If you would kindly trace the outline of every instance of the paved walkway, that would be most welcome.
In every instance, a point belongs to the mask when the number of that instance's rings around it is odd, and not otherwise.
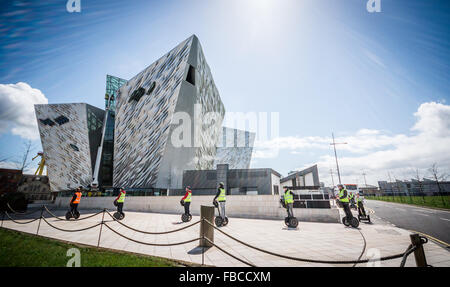
[[[360,256],[364,246],[363,233],[367,244],[364,254],[363,259],[377,254],[382,257],[404,252],[410,243],[409,232],[399,228],[384,224],[361,224],[359,229],[348,228],[341,224],[327,223],[306,223],[300,222],[298,229],[289,229],[285,227],[284,222],[276,220],[265,220],[234,218],[230,218],[230,224],[222,230],[246,242],[261,248],[286,255],[297,257],[326,260],[355,260]],[[198,241],[178,246],[164,247],[158,247],[142,245],[122,238],[103,226],[100,245],[102,247],[128,251],[198,263],[202,262],[201,249],[197,248]],[[253,250],[236,242],[216,231],[215,235],[215,243],[232,254],[257,266],[338,266],[303,262],[284,259]],[[127,212],[126,217],[122,222],[137,229],[155,232],[166,231],[183,227],[187,223],[181,223],[180,215],[131,212]],[[110,221],[109,225],[120,233],[137,240],[154,243],[170,243],[184,241],[199,237],[199,224],[179,232],[161,235],[149,235],[138,233],[120,225],[116,222]],[[96,246],[100,229],[100,226],[82,232],[70,233],[53,229],[42,220],[39,235]],[[450,252],[430,241],[424,246],[428,263],[434,266],[450,266]],[[215,246],[205,251],[205,264],[219,266],[246,266],[220,251]],[[54,218],[49,218],[49,222],[58,227],[66,229],[78,229],[91,226],[101,221],[101,214],[91,218],[80,221],[60,221]],[[9,228],[31,233],[36,233],[39,221],[24,225],[18,224],[6,219],[2,226]],[[380,266],[399,266],[401,259],[380,262]],[[413,253],[408,259],[406,266],[415,266]],[[82,218],[94,213],[82,210]],[[199,216],[194,216],[191,223],[199,220]],[[63,215],[65,211],[58,211],[57,215]],[[105,220],[110,218],[105,214]]]

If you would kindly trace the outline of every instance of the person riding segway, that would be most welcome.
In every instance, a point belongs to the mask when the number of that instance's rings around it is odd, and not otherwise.
[[[345,226],[349,226],[350,225],[355,228],[359,227],[359,222],[357,218],[353,217],[352,213],[349,206],[349,198],[347,190],[344,188],[342,184],[338,184],[339,192],[339,200],[341,203],[345,212],[346,216],[342,218],[342,221]]]
[[[78,204],[80,203],[82,195],[82,186],[79,186],[76,190],[70,202],[70,209],[66,214],[66,220],[70,220],[72,218],[77,219],[80,217],[80,213],[78,211]]]
[[[371,224],[370,215],[367,215],[364,206],[364,200],[358,193],[356,197],[356,202],[358,210],[358,220],[361,221],[367,221]]]
[[[185,213],[181,215],[183,216],[181,218],[183,222],[188,222],[192,219],[192,215],[190,213],[190,206],[192,198],[192,192],[189,185],[185,188],[186,192],[183,198],[181,199],[180,203],[183,207],[184,205]]]
[[[215,222],[216,226],[220,227],[221,226],[226,226],[228,223],[228,219],[226,216],[225,211],[226,195],[226,191],[224,187],[224,183],[220,182],[219,184],[218,191],[216,195],[213,200],[213,205],[217,208],[219,212],[219,216],[215,216]]]
[[[117,206],[117,212],[116,212],[113,214],[114,218],[118,220],[122,220],[125,216],[123,209],[124,202],[126,195],[126,191],[122,188],[120,188],[120,190],[119,194],[115,200],[114,201],[114,205]]]
[[[354,193],[350,192],[349,195],[349,204],[351,209],[357,210],[357,206],[355,200]]]
[[[285,223],[288,227],[295,228],[298,226],[298,221],[296,217],[294,217],[293,210],[293,202],[294,204],[293,194],[291,190],[289,190],[287,186],[284,186],[284,200],[281,201],[284,208],[285,207],[288,215],[285,219]]]

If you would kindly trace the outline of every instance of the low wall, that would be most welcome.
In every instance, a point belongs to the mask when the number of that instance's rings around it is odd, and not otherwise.
[[[284,219],[287,215],[286,210],[279,204],[279,195],[227,195],[226,212],[228,217],[254,218],[257,219]],[[181,197],[177,196],[127,196],[125,202],[124,207],[124,211],[131,211],[161,213],[180,214],[184,212],[184,208],[180,204]],[[333,208],[329,209],[316,209],[294,208],[294,214],[300,221],[315,222],[327,222],[336,223],[340,222],[338,209]],[[101,209],[105,208],[113,210],[117,208],[113,205],[114,197],[83,197],[80,204],[79,209]],[[201,205],[212,205],[213,196],[193,196],[190,210],[192,215],[199,215]],[[63,208],[68,206],[69,197],[57,197],[55,204],[59,207]]]

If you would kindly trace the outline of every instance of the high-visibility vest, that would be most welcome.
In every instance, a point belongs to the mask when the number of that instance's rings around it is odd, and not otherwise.
[[[79,204],[81,199],[82,193],[80,192],[75,192],[76,197],[74,201],[71,203],[75,204]]]
[[[349,195],[349,199],[353,199],[354,195],[355,194],[351,193]]]
[[[226,201],[226,192],[224,188],[220,188],[220,193],[218,197],[218,201],[220,202],[222,201]]]
[[[120,195],[117,201],[119,203],[123,203],[125,199],[126,194],[125,190],[124,192],[120,192]]]
[[[185,202],[191,202],[191,196],[192,192],[190,191],[189,191],[187,196],[184,201]]]
[[[293,198],[293,194],[292,194],[291,190],[287,190],[284,195],[284,200],[286,204],[292,203],[294,202]]]
[[[349,202],[348,193],[347,191],[347,197],[343,198],[342,198],[344,195],[344,191],[346,191],[345,189],[341,189],[339,192],[339,200],[342,202],[347,202],[347,203]]]

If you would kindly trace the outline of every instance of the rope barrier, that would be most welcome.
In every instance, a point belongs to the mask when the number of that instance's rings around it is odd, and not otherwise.
[[[48,213],[57,219],[61,221],[67,221],[67,219],[63,218],[57,216],[53,213],[44,205],[44,208],[47,212]],[[100,214],[104,211],[103,210],[101,211],[100,211],[94,214],[90,215],[89,216],[73,220],[76,221],[84,220],[90,218],[91,218]]]
[[[123,223],[119,220],[114,217],[114,216],[110,214],[110,212],[106,210],[106,213],[115,221],[125,227],[136,232],[152,235],[159,235],[172,233],[180,231],[188,228],[200,223],[202,221],[200,220],[184,227],[178,229],[162,232],[150,232],[136,229]]]
[[[212,245],[219,249],[221,251],[233,258],[251,267],[258,267],[233,255],[223,249],[207,238],[205,237],[202,238],[207,241]]]
[[[20,224],[27,224],[31,223],[40,219],[40,217],[35,219],[33,219],[29,221],[25,222],[21,222],[17,221],[12,218],[11,217],[7,211],[5,211],[5,213],[9,219],[15,223]]]
[[[42,219],[50,226],[55,229],[66,232],[78,232],[88,230],[96,227],[104,223],[101,222],[96,224],[92,226],[86,228],[74,230],[69,230],[60,228],[53,225],[48,222],[44,216],[42,216]]]
[[[362,231],[358,229],[358,230],[362,237],[364,242],[364,245],[361,253],[357,260],[359,261],[362,257],[366,249],[366,244],[367,246],[366,240],[362,232],[360,232]],[[351,267],[356,267],[357,263],[356,263]]]
[[[181,242],[173,243],[160,244],[154,243],[149,243],[136,240],[128,237],[122,234],[121,234],[110,227],[108,224],[104,223],[103,223],[106,227],[116,234],[128,240],[132,241],[136,243],[153,246],[172,246],[181,245],[195,241],[199,240],[202,238],[197,238]]]
[[[33,214],[37,212],[37,211],[41,211],[42,208],[40,208],[30,212],[20,212],[16,211],[10,206],[8,202],[6,203],[8,208],[14,213],[12,214],[19,215],[24,215],[22,216]]]
[[[220,232],[226,236],[248,247],[267,254],[291,260],[298,261],[313,263],[330,264],[347,264],[362,263],[366,263],[370,261],[382,261],[400,258],[403,257],[404,253],[388,256],[377,259],[352,260],[342,261],[331,261],[311,259],[301,258],[294,257],[280,254],[265,250],[258,247],[253,246],[238,239],[224,232],[205,219],[204,219],[207,223]]]
[[[406,262],[407,257],[413,252],[417,249],[417,247],[412,245],[411,243],[405,252],[401,262],[400,267],[404,267]]]

